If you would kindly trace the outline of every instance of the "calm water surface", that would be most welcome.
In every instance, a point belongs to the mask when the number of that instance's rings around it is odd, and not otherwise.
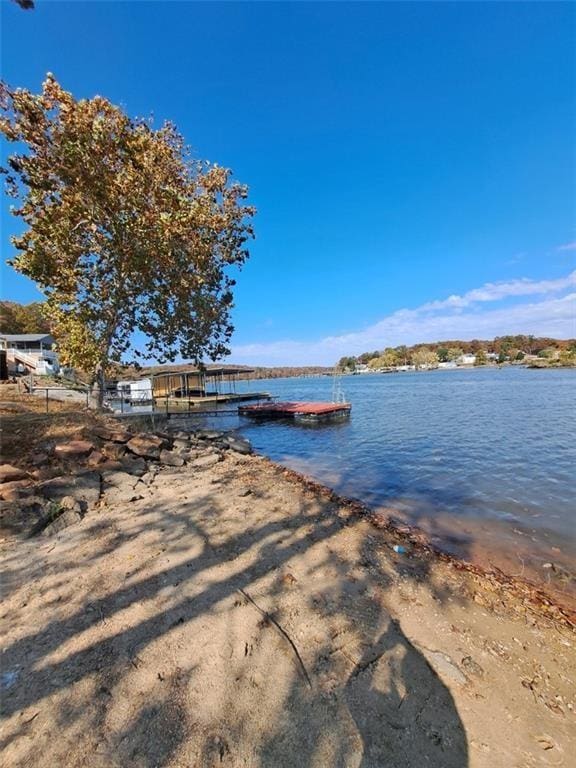
[[[353,404],[349,422],[312,427],[277,421],[257,423],[235,417],[219,417],[217,425],[237,428],[252,441],[256,450],[285,465],[308,474],[345,495],[356,497],[371,505],[391,509],[397,517],[422,526],[430,535],[453,549],[470,556],[480,546],[498,561],[497,552],[512,549],[521,564],[527,556],[569,562],[576,556],[574,404],[575,370],[482,369],[351,376],[341,378],[346,399]],[[273,395],[286,400],[331,400],[333,383],[330,377],[258,381],[247,388],[269,391]]]

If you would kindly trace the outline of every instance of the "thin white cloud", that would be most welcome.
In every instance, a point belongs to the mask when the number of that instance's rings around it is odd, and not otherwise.
[[[568,251],[572,251],[576,250],[576,241],[574,241],[558,246],[556,250],[561,252]]]
[[[488,338],[509,333],[522,333],[563,338],[576,337],[576,291],[559,296],[576,286],[576,271],[563,278],[539,281],[524,279],[495,283],[488,283],[461,296],[451,296],[444,300],[428,302],[414,309],[401,309],[387,316],[377,323],[359,331],[309,342],[287,340],[274,342],[238,345],[233,348],[232,360],[254,365],[307,365],[318,364],[331,365],[343,355],[352,355],[389,346],[450,339]],[[528,296],[543,296],[539,301],[514,303],[510,306],[488,309],[484,304]]]
[[[563,290],[576,285],[576,270],[564,278],[553,280],[534,281],[525,278],[494,283],[487,283],[482,287],[472,290],[461,296],[454,295],[443,301],[431,302],[422,306],[420,310],[467,307],[477,302],[490,302],[512,297],[529,295],[546,294]]]

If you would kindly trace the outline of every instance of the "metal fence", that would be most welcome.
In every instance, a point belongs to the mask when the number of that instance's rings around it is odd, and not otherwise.
[[[39,393],[44,393],[42,396],[45,402],[45,407],[46,413],[50,413],[50,400],[65,403],[73,403],[84,406],[89,407],[90,402],[90,392],[88,388],[84,390],[70,389],[55,386],[51,387],[44,387],[35,385],[30,392],[32,394]],[[62,393],[62,397],[55,397],[55,393]],[[53,393],[51,397],[50,393]]]

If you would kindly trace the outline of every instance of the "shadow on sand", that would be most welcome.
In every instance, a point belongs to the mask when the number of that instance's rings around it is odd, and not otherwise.
[[[161,475],[155,496],[128,510],[106,512],[86,520],[77,533],[65,535],[44,574],[35,564],[31,542],[23,561],[17,547],[6,560],[7,581],[16,589],[3,617],[10,638],[2,655],[2,671],[18,670],[18,684],[3,692],[2,711],[8,725],[0,745],[11,765],[134,766],[138,768],[234,766],[283,767],[327,766],[465,768],[468,764],[467,738],[450,692],[379,600],[398,576],[419,581],[427,579],[427,563],[403,568],[375,557],[372,538],[356,531],[357,521],[340,514],[335,504],[305,493],[289,508],[283,506],[287,491],[279,487],[231,504],[226,500],[233,474],[222,470],[212,493],[191,491],[177,476]],[[25,601],[25,582],[34,569],[35,587]],[[277,629],[282,626],[295,647]],[[252,597],[258,609],[240,591]]]

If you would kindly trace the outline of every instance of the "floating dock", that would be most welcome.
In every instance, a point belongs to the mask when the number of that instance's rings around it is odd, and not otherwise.
[[[275,402],[257,405],[239,406],[238,411],[240,415],[258,419],[291,418],[305,422],[320,422],[344,419],[349,417],[351,409],[350,403],[300,402]]]

